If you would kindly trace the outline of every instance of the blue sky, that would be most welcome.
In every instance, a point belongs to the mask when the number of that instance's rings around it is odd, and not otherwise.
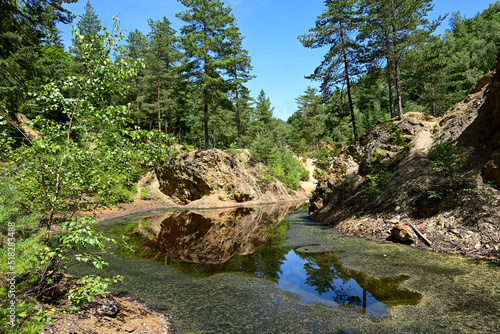
[[[323,57],[325,50],[304,48],[297,38],[314,26],[315,20],[324,8],[323,0],[225,0],[226,4],[232,7],[242,34],[245,38],[244,45],[252,59],[253,73],[257,77],[248,83],[248,88],[252,91],[251,96],[256,97],[263,88],[275,108],[274,116],[285,120],[296,111],[295,99],[304,92],[308,86],[318,87],[317,83],[309,81],[303,77],[312,73]],[[179,30],[183,23],[175,17],[175,14],[185,10],[184,6],[176,0],[90,0],[102,23],[111,26],[113,16],[119,16],[121,28],[129,31],[137,28],[145,33],[149,32],[148,19],[158,20],[166,16],[172,23],[173,28]],[[489,7],[491,0],[436,0],[434,11],[430,14],[430,19],[449,13],[460,11],[463,16],[471,17]],[[76,15],[83,14],[86,0],[81,0],[77,3],[65,6]],[[62,26],[58,27],[63,31],[63,37],[66,47],[71,43],[71,26]],[[448,19],[439,30],[441,34],[448,26]]]

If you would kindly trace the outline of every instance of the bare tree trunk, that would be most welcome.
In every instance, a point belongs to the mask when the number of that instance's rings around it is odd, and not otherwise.
[[[435,94],[435,80],[434,76],[431,80],[431,84],[432,102],[432,113],[435,118],[437,112]]]
[[[205,82],[205,87],[203,92],[204,100],[204,110],[205,144],[205,148],[209,150],[209,127],[208,129],[209,116],[208,111],[209,113],[208,106],[208,87],[207,89],[206,84]],[[204,43],[205,48],[204,69],[204,74],[205,78],[208,77],[208,67],[207,62],[208,64],[207,56],[208,52],[207,39],[208,31],[208,27],[206,23],[204,23],[205,40]]]
[[[384,32],[386,51],[386,57],[387,65],[386,65],[388,89],[389,91],[389,97],[390,107],[391,119],[395,117],[395,110],[393,92],[392,69],[392,62],[390,54],[390,46],[389,29],[387,17],[385,12],[383,12],[384,18],[385,19],[384,24]]]
[[[390,108],[391,118],[395,118],[395,109],[393,93],[392,73],[392,63],[389,56],[387,56],[387,78],[389,94]]]
[[[392,27],[393,50],[394,58],[395,75],[396,87],[396,92],[398,103],[398,118],[402,120],[403,114],[402,108],[401,85],[400,78],[399,59],[398,52],[397,37],[397,33],[396,28],[393,21],[391,25]],[[392,15],[395,15],[395,10],[393,1],[391,3],[391,7]]]
[[[343,45],[342,49],[344,61],[345,73],[346,79],[346,83],[348,95],[348,99],[351,117],[351,121],[353,128],[354,138],[356,142],[358,140],[358,136],[356,122],[353,105],[351,91],[349,76],[349,64],[347,56],[347,52],[345,46],[344,35],[342,30],[341,31],[341,40]],[[342,29],[342,25],[341,28]]]
[[[160,76],[159,75],[157,79],[158,87],[157,101],[158,117],[158,128],[160,132],[161,130],[161,107],[160,103],[161,93]]]
[[[178,126],[178,130],[179,144],[182,145],[183,143],[183,134],[181,122],[179,122]]]
[[[204,96],[205,100],[204,107],[204,122],[205,142],[205,148],[208,149],[209,149],[209,131],[208,124],[209,120],[208,109],[208,93],[207,89],[204,89]]]
[[[396,59],[395,62],[396,88],[398,104],[398,111],[399,113],[398,118],[401,120],[403,116],[402,102],[401,91],[401,86],[399,68],[399,60]]]

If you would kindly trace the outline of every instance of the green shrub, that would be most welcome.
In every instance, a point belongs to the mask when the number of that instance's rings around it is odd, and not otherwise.
[[[284,183],[290,188],[295,190],[300,187],[300,181],[303,179],[307,180],[309,177],[308,171],[303,166],[298,159],[294,157],[293,153],[285,149],[281,149],[270,144],[265,144],[265,139],[264,141],[261,136],[259,140],[263,145],[254,145],[252,153],[258,158],[262,160],[280,181]],[[266,174],[265,180],[269,180]]]
[[[310,177],[310,173],[306,168],[301,165],[300,177],[300,181],[305,182],[307,182],[308,181]]]
[[[445,143],[441,141],[435,144],[429,155],[431,159],[430,166],[428,170],[430,174],[438,176],[445,180],[445,186],[453,187],[464,181],[467,176],[466,174],[462,173],[465,163],[461,157],[464,150],[451,143]]]
[[[317,180],[321,179],[323,176],[327,174],[327,171],[317,168],[315,168],[313,173],[313,177]]]
[[[143,188],[141,189],[140,198],[142,200],[148,200],[149,198],[149,190],[147,188]]]
[[[226,150],[226,153],[232,156],[233,156],[243,153],[243,150],[241,149],[237,149],[231,148]]]
[[[368,198],[373,196],[378,195],[391,190],[387,186],[388,182],[393,174],[390,170],[388,166],[380,162],[380,158],[384,155],[384,152],[376,152],[374,155],[375,160],[372,162],[367,164],[367,166],[370,170],[370,174],[366,176],[369,181],[367,185],[364,190],[363,197]]]
[[[68,298],[74,305],[79,306],[83,305],[87,301],[91,303],[94,297],[99,296],[106,297],[108,293],[108,289],[113,284],[123,280],[123,277],[118,275],[112,278],[102,278],[98,276],[90,275],[80,278],[77,282],[78,285],[74,288],[70,290]]]
[[[315,166],[323,170],[328,170],[332,164],[333,160],[334,157],[339,155],[340,154],[340,150],[331,150],[324,146],[319,149],[312,152],[309,156],[313,159],[315,159]]]

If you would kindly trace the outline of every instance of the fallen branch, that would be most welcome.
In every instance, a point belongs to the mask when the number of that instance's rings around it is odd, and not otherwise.
[[[409,224],[417,235],[421,238],[430,246],[432,246],[432,242],[423,235],[413,224]]]

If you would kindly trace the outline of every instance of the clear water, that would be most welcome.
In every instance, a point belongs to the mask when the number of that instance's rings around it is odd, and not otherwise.
[[[500,332],[500,274],[496,265],[468,260],[455,256],[425,252],[406,246],[376,243],[356,238],[343,237],[334,230],[308,219],[305,211],[290,213],[295,207],[273,206],[269,207],[187,211],[160,211],[133,215],[99,224],[99,229],[121,241],[113,254],[106,256],[111,265],[101,273],[85,265],[72,266],[73,272],[80,275],[94,273],[104,276],[123,275],[126,281],[114,288],[121,294],[138,296],[172,316],[178,333],[484,333]]]

